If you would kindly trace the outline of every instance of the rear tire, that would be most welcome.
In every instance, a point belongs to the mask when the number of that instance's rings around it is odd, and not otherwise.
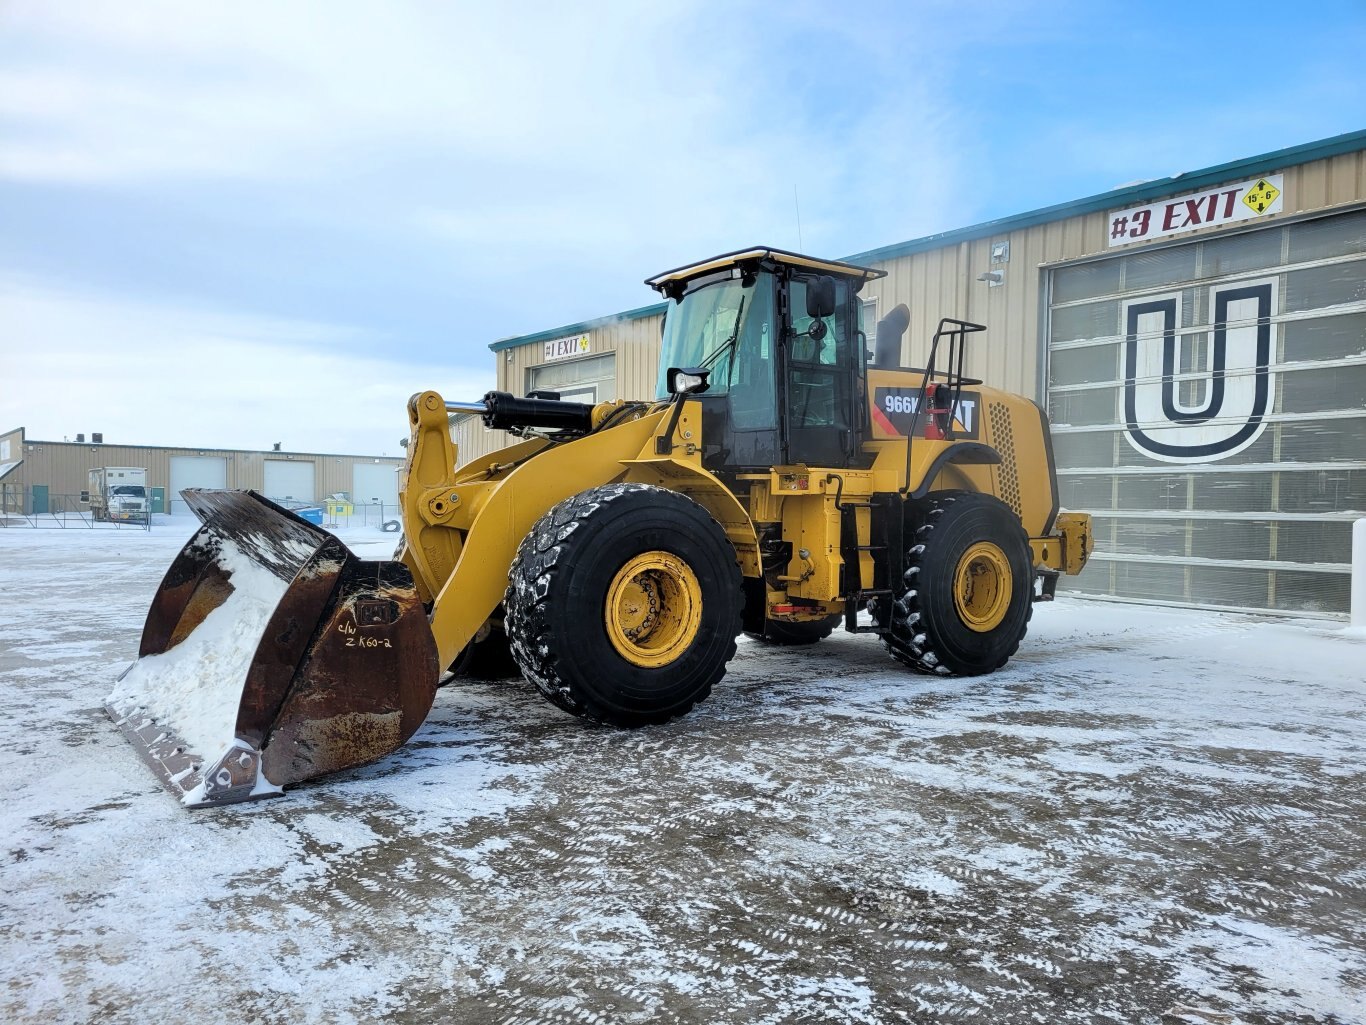
[[[681,494],[642,484],[616,484],[592,489],[565,500],[548,512],[522,541],[512,567],[505,600],[507,629],[513,657],[523,673],[556,706],[594,721],[629,727],[663,722],[683,714],[707,697],[735,652],[735,638],[741,629],[741,577],[734,550],[721,527],[702,506]]]
[[[796,623],[773,620],[766,621],[763,633],[746,631],[746,635],[762,642],[777,646],[803,646],[812,644],[829,637],[835,628],[844,618],[837,614],[821,620]]]
[[[510,642],[504,629],[494,624],[484,638],[470,641],[454,660],[448,670],[455,678],[482,680],[498,680],[520,676],[521,672],[511,653]]]
[[[956,491],[930,495],[912,524],[914,542],[907,554],[903,586],[893,604],[885,642],[891,656],[918,672],[972,676],[992,672],[1005,664],[1024,638],[1032,612],[1033,562],[1028,537],[1014,511],[990,495]]]

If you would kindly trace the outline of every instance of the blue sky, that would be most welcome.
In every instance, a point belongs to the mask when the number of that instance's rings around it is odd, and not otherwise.
[[[835,257],[1366,127],[1366,0],[1311,3],[609,3],[508,5],[411,3],[7,2],[0,9],[0,348],[0,430],[22,424],[39,439],[102,429],[108,441],[381,452],[396,453],[408,394],[428,387],[472,399],[492,385],[490,342],[653,302],[641,280],[664,268],[752,242],[798,247],[796,189],[804,251]]]

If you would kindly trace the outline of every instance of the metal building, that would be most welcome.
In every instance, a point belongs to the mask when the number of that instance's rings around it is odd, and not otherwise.
[[[865,330],[901,302],[913,313],[902,362],[921,363],[940,316],[986,323],[970,353],[969,373],[1035,398],[1050,411],[1063,505],[1095,516],[1098,552],[1075,586],[1086,592],[1133,600],[1293,614],[1344,616],[1348,612],[1351,522],[1366,514],[1366,130],[1117,190],[1080,200],[845,257],[889,272],[865,288]],[[582,402],[655,396],[663,303],[493,343],[499,388],[519,394],[545,387]],[[506,442],[469,418],[452,425],[464,459]]]
[[[178,493],[186,487],[225,488],[251,488],[275,500],[313,504],[335,494],[345,494],[354,505],[386,505],[392,515],[396,509],[401,458],[296,452],[119,445],[85,440],[56,442],[26,438],[23,427],[0,435],[0,513],[37,514],[83,511],[89,504],[83,498],[90,469],[105,466],[146,467],[153,512],[187,513]]]

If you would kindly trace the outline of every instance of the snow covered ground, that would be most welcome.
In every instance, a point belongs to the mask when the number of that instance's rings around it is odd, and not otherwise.
[[[1338,626],[1067,600],[1040,607],[1020,655],[991,678],[949,681],[904,673],[871,637],[838,636],[802,653],[745,643],[713,699],[679,723],[633,733],[590,728],[550,707],[522,680],[448,686],[413,742],[381,763],[297,787],[277,801],[190,813],[163,790],[99,707],[135,650],[150,595],[194,522],[171,521],[150,531],[0,529],[0,677],[3,681],[0,934],[0,1020],[8,1022],[681,1022],[1366,1022],[1366,639]],[[345,536],[363,556],[386,557],[394,538],[376,531]]]

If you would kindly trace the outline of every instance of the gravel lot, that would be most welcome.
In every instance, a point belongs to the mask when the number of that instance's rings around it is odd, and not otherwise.
[[[375,765],[297,787],[279,800],[191,814],[167,795],[98,707],[135,648],[149,598],[191,524],[136,531],[0,529],[0,665],[8,712],[0,724],[4,885],[0,900],[0,1019],[9,1022],[513,1023],[722,1022],[1366,1022],[1366,637],[1331,623],[1289,622],[1071,600],[1040,607],[1021,653],[1003,673],[969,681],[906,674],[871,637],[838,636],[804,652],[745,644],[709,703],[672,725],[630,733],[590,728],[548,706],[521,680],[445,687],[428,723],[404,750]],[[381,558],[393,535],[347,536],[361,554]]]

